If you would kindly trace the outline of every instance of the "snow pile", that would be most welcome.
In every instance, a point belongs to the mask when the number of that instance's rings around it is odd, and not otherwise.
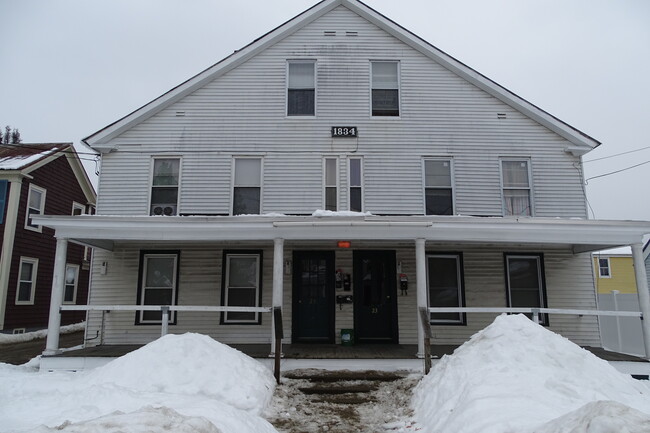
[[[28,431],[35,432],[58,431],[49,429],[61,429],[65,432],[77,432],[92,433],[107,430],[109,425],[117,431],[151,432],[186,431],[177,426],[188,424],[196,426],[195,432],[277,433],[273,427],[258,415],[270,400],[274,389],[273,375],[258,362],[208,337],[195,334],[168,335],[98,369],[80,373],[39,373],[32,362],[20,367],[0,363],[0,432]]]
[[[45,330],[41,330],[19,334],[8,334],[0,333],[0,344],[10,344],[30,341],[35,339],[44,338],[46,337],[48,332],[46,328]],[[63,326],[59,329],[61,334],[66,334],[85,330],[85,321],[80,323],[69,325]]]
[[[534,323],[522,315],[501,315],[489,326],[475,335],[452,355],[443,357],[415,389],[412,403],[418,420],[426,432],[497,433],[529,431],[592,402],[603,400],[617,402],[650,414],[650,387],[619,372],[607,363],[566,339]],[[569,416],[571,422],[579,423],[598,415],[590,406]],[[539,433],[573,432],[574,430],[559,430],[551,423],[546,430],[538,430]],[[575,432],[616,432],[625,430],[594,430],[576,429]],[[637,412],[624,407],[631,415],[638,416]],[[622,409],[613,405],[611,414]]]
[[[532,433],[650,433],[650,415],[636,410],[616,402],[606,401],[596,401],[588,404],[579,409],[554,420],[536,429]]]
[[[275,384],[274,378],[270,371],[257,361],[228,346],[218,342],[205,335],[188,333],[183,335],[169,334],[143,347],[94,370],[89,372],[88,384],[103,384],[108,383],[139,391],[150,392],[162,392],[204,396],[215,399],[242,410],[257,414],[267,406],[272,396]]]

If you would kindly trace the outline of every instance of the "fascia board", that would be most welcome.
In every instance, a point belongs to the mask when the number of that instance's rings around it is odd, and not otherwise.
[[[444,67],[515,109],[519,111],[579,147],[586,147],[585,153],[600,145],[600,142],[564,122],[524,99],[454,58],[363,3],[358,1],[344,0],[342,4],[393,36],[440,64]]]
[[[128,129],[152,116],[213,80],[240,65],[262,51],[278,42],[341,4],[343,0],[324,0],[293,18],[225,58],[157,98],[101,130],[83,139],[82,142],[100,152],[107,152],[114,148],[109,142]]]

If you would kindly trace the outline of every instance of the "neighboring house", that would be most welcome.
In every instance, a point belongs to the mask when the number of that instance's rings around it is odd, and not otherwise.
[[[0,332],[17,332],[45,328],[48,323],[56,242],[53,230],[33,221],[32,217],[38,215],[86,215],[95,204],[95,192],[71,143],[24,144],[0,145]],[[65,291],[61,301],[66,304],[86,304],[89,279],[90,250],[81,246],[70,245],[65,262]],[[86,315],[79,311],[64,318],[66,324],[83,321]]]
[[[599,309],[606,311],[639,311],[640,307],[636,284],[632,253],[620,250],[593,253],[594,275]],[[641,323],[640,318],[601,316],[600,323],[602,343],[604,347],[619,352],[640,355],[645,355]]]
[[[201,311],[171,311],[169,332],[201,332],[225,343],[270,343],[273,318],[259,307],[282,307],[286,342],[295,343],[338,343],[343,330],[352,329],[356,343],[419,344],[419,355],[424,347],[417,307],[544,307],[595,310],[597,306],[589,252],[629,244],[638,255],[650,223],[588,220],[580,158],[600,143],[561,121],[436,48],[357,0],[325,0],[139,109],[83,140],[102,154],[97,215],[86,218],[39,216],[39,223],[56,229],[61,252],[70,240],[96,247],[89,303],[111,312],[90,311],[87,334],[101,333],[105,344],[143,344],[161,335],[161,305],[205,308]],[[434,344],[459,344],[494,320],[495,313],[431,312]],[[582,345],[601,346],[597,316],[574,314],[542,314],[543,324]],[[51,332],[46,353],[57,353],[56,332]],[[152,306],[156,311],[123,311],[117,307]],[[223,307],[242,307],[246,311],[217,311]],[[54,290],[63,291],[61,280],[54,281]]]

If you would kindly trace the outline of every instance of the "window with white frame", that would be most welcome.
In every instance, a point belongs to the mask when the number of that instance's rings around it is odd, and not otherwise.
[[[462,256],[458,253],[450,254],[427,254],[427,272],[429,307],[465,307],[463,280]],[[431,324],[466,324],[465,313],[431,313],[430,318]]]
[[[287,90],[287,116],[315,116],[315,92],[316,85],[315,74],[315,61],[288,61],[288,67]]]
[[[372,116],[400,116],[399,80],[399,62],[395,61],[371,61],[371,80]]]
[[[77,202],[73,202],[72,211],[72,216],[77,216],[86,214],[85,213],[85,206],[82,204]]]
[[[32,222],[32,216],[44,214],[46,191],[45,189],[32,184],[30,184],[29,187],[27,211],[25,224],[25,228],[41,232],[42,227]]]
[[[259,307],[261,294],[261,275],[262,251],[225,251],[224,256],[224,279],[222,287],[222,305],[230,307]],[[223,312],[222,317],[222,323],[229,324],[260,324],[260,312]]]
[[[529,161],[522,159],[501,159],[503,199],[503,211],[505,216],[532,216],[532,209],[531,186]]]
[[[233,215],[250,214],[260,214],[261,210],[261,188],[262,170],[261,168],[262,162],[261,158],[236,158],[234,161],[234,176],[233,199]]]
[[[334,211],[338,210],[338,158],[324,158],[324,205],[325,210]]]
[[[452,215],[454,210],[453,205],[452,166],[450,159],[428,158],[424,160],[425,194],[425,207],[426,215]]]
[[[20,257],[19,275],[15,301],[16,305],[30,305],[34,304],[35,291],[37,278],[38,264],[38,258]]]
[[[65,283],[64,292],[63,303],[73,304],[76,303],[77,289],[80,265],[71,264],[67,264],[65,272]]]
[[[180,253],[176,251],[161,251],[157,252],[141,252],[141,268],[138,301],[138,305],[153,305],[160,306],[176,304],[178,285],[178,266]],[[137,313],[136,320],[136,324],[160,324],[162,319],[162,313],[159,311],[141,311]],[[175,323],[175,312],[170,312],[169,319],[171,323]]]
[[[362,158],[349,158],[349,211],[363,212],[363,175]]]
[[[610,261],[608,257],[602,258],[599,257],[598,260],[599,278],[611,278],[611,274]]]
[[[180,158],[154,158],[153,163],[153,169],[151,195],[150,210],[150,215],[167,216],[177,215],[177,211],[179,194],[180,168]]]
[[[505,254],[506,266],[507,299],[509,307],[538,308],[547,308],[543,263],[543,258],[541,254]],[[548,325],[548,314],[540,314],[540,323]],[[527,314],[530,318],[532,314]]]

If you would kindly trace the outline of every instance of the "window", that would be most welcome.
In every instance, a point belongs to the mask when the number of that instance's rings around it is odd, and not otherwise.
[[[430,307],[465,307],[463,281],[462,258],[461,254],[454,254],[433,254],[427,255],[427,274],[429,303]],[[466,324],[466,315],[463,313],[431,313],[430,319],[432,324]]]
[[[527,160],[501,160],[502,175],[503,197],[503,209],[504,215],[525,216],[532,216],[531,193],[530,181],[529,164]]]
[[[76,303],[77,288],[79,273],[79,265],[67,264],[65,274],[65,285],[64,292],[63,303]]]
[[[522,255],[506,254],[507,294],[508,307],[547,308],[545,288],[542,255]],[[548,325],[548,314],[540,314],[540,323]]]
[[[233,211],[233,215],[250,214],[260,214],[261,202],[261,158],[236,158],[234,164]]]
[[[6,180],[0,180],[0,224],[2,224],[4,219],[5,206],[7,197],[8,185],[8,181]]]
[[[37,278],[38,259],[33,258],[21,257],[20,259],[19,276],[16,295],[16,299],[15,303],[18,305],[33,305],[34,303],[35,290]]]
[[[326,158],[324,161],[324,194],[325,210],[334,211],[338,211],[338,160],[335,158]]]
[[[72,213],[73,216],[85,215],[85,206],[77,202],[73,202]]]
[[[399,116],[399,63],[395,61],[371,61],[372,101],[372,116]]]
[[[362,160],[359,158],[351,158],[349,161],[349,211],[363,212],[362,181],[363,177],[362,168]]]
[[[261,288],[261,273],[262,251],[244,251],[236,252],[224,252],[224,280],[222,286],[222,302],[223,306],[244,307],[256,307],[260,306]],[[260,313],[254,312],[223,312],[221,322],[227,324],[257,324],[261,323]]]
[[[170,216],[177,215],[180,172],[180,158],[155,158],[153,162],[153,171],[151,197],[150,215],[159,215]]]
[[[424,159],[425,189],[425,205],[426,215],[453,215],[453,197],[451,160],[447,159]]]
[[[41,232],[42,228],[41,226],[33,223],[31,219],[33,215],[42,215],[44,212],[46,190],[35,185],[29,185],[28,203],[25,228]]]
[[[141,252],[140,276],[141,275],[138,293],[138,305],[176,305],[178,286],[177,280],[178,276],[179,251],[160,251],[158,252]],[[138,311],[136,318],[136,324],[160,324],[162,319],[162,313],[159,311]],[[175,323],[175,312],[170,312],[170,323]]]
[[[288,64],[288,85],[287,116],[315,116],[315,61],[290,61]]]
[[[600,258],[599,256],[598,260],[599,276],[601,278],[611,278],[611,271],[609,258]]]

